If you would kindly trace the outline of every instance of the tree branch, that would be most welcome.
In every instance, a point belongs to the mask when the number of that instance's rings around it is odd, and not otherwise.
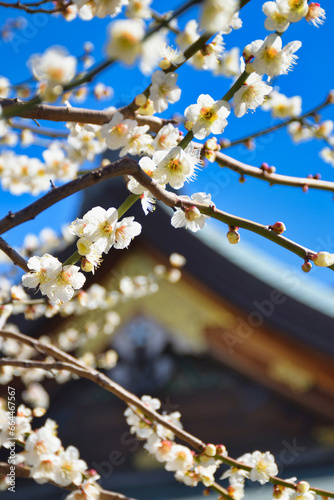
[[[80,377],[88,379],[112,393],[122,400],[128,405],[133,405],[142,411],[145,416],[171,430],[179,438],[191,446],[200,453],[204,451],[206,444],[194,436],[164,420],[163,416],[154,411],[150,410],[141,400],[97,370],[88,367],[80,363],[77,359],[56,347],[49,344],[41,343],[37,340],[20,333],[0,331],[0,336],[7,338],[12,338],[31,346],[39,352],[43,352],[57,359],[61,359],[61,362],[45,362],[28,360],[26,361],[20,360],[0,359],[0,367],[5,365],[28,368],[39,368],[47,370],[58,369],[63,369],[72,372]],[[228,456],[218,456],[217,458],[227,465],[248,471],[252,468]],[[296,490],[296,484],[281,479],[272,475],[269,480],[272,484],[276,484]],[[327,497],[334,498],[334,493],[316,488],[311,488],[312,491],[322,496]],[[226,498],[231,499],[226,490],[218,484],[214,483],[213,488],[220,492]]]
[[[95,110],[63,106],[53,106],[46,104],[38,104],[30,109],[26,109],[26,105],[30,102],[14,99],[0,98],[0,104],[4,110],[10,111],[15,108],[14,116],[19,116],[23,118],[28,118],[36,120],[45,120],[57,122],[73,122],[94,124],[98,125],[102,125],[111,121],[114,115],[117,110],[112,111],[108,110]],[[165,125],[169,123],[177,123],[177,119],[164,119],[153,116],[136,115],[129,111],[124,114],[124,118],[134,118],[138,121],[139,125],[149,125],[152,131],[156,133]],[[35,130],[37,134],[39,130]]]
[[[135,499],[127,497],[121,494],[114,492],[109,491],[99,488],[100,494],[99,500],[135,500]],[[26,466],[18,465],[15,468],[15,477],[30,479],[33,479],[30,475],[30,467]],[[0,476],[7,476],[10,472],[10,465],[4,462],[0,462]],[[48,481],[47,483],[60,488],[60,486],[52,481]],[[72,485],[67,487],[63,486],[61,488],[68,490],[73,491]]]
[[[241,144],[247,143],[248,141],[256,138],[270,133],[285,127],[293,122],[297,121],[301,121],[306,118],[315,114],[328,105],[333,103],[334,96],[332,91],[330,91],[325,101],[311,110],[297,117],[293,117],[286,120],[273,126],[251,134],[242,138],[235,140],[230,142],[225,145],[222,145],[222,149],[226,149]]]
[[[30,271],[27,265],[27,261],[12,248],[4,239],[0,237],[0,250],[2,250],[11,260],[14,264],[18,266],[26,272]]]
[[[145,416],[171,430],[175,435],[201,453],[204,449],[206,444],[201,441],[190,434],[178,428],[163,418],[163,416],[154,411],[149,409],[140,399],[97,370],[85,366],[72,356],[49,344],[41,343],[37,340],[22,334],[18,333],[4,331],[0,331],[0,336],[7,338],[13,338],[35,348],[38,352],[42,352],[62,361],[61,367],[83,378],[87,378],[115,395],[128,405],[133,405],[141,410]],[[18,361],[20,367],[21,360],[11,360],[1,359],[0,366],[6,364],[11,364]],[[40,368],[51,369],[50,366],[54,366],[54,363],[39,365]],[[36,363],[29,361],[25,361],[26,367],[31,363]]]

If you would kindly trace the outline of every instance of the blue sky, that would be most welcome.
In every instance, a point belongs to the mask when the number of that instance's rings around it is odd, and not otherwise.
[[[279,220],[284,221],[287,227],[286,236],[312,249],[334,252],[333,197],[332,193],[312,191],[304,194],[300,189],[277,186],[269,187],[266,183],[250,178],[243,184],[239,184],[238,175],[226,169],[221,169],[215,164],[211,164],[199,173],[197,181],[188,185],[186,189],[189,194],[198,191],[211,191],[216,205],[223,210],[265,224],[271,224]],[[98,62],[105,57],[106,33],[110,19],[95,19],[89,22],[78,20],[68,22],[42,14],[31,16],[10,9],[2,9],[0,13],[0,26],[9,18],[26,17],[27,26],[11,41],[0,41],[3,62],[1,73],[15,83],[22,81],[31,76],[25,63],[31,54],[42,52],[50,46],[57,45],[65,46],[73,55],[81,55],[84,42],[91,41],[95,47],[94,56]],[[329,90],[334,87],[333,47],[334,1],[328,0],[321,3],[327,14],[327,20],[323,26],[316,28],[303,20],[290,26],[283,36],[284,45],[293,40],[301,40],[303,44],[298,53],[298,63],[291,72],[276,79],[275,83],[286,96],[301,95],[303,102],[303,111],[307,111],[324,100]],[[258,141],[258,148],[255,152],[239,146],[224,152],[257,167],[264,161],[276,166],[278,173],[302,176],[319,172],[323,178],[334,181],[334,169],[319,158],[318,153],[325,144],[319,141],[294,146],[284,129]],[[183,91],[180,101],[165,112],[164,116],[183,112],[186,107],[196,101],[199,94],[207,93],[216,99],[221,98],[231,85],[231,80],[221,77],[213,77],[211,73],[198,71],[185,64],[179,71],[179,84]],[[142,75],[136,67],[130,68],[114,65],[98,77],[97,81],[101,81],[113,87],[115,97],[109,101],[97,102],[90,98],[83,106],[100,108],[128,102],[149,83],[149,77]],[[75,219],[79,195],[64,201],[40,215],[35,220],[8,232],[5,236],[11,244],[18,245],[23,241],[23,235],[30,231],[38,233],[43,226],[48,225],[58,229],[62,223]],[[252,0],[241,12],[243,28],[223,38],[227,49],[237,46],[242,50],[245,45],[256,39],[263,39],[268,33],[264,27],[264,16],[261,9],[263,2]],[[268,112],[258,111],[238,119],[231,113],[223,136],[232,140],[261,129],[274,123]],[[297,270],[302,263],[299,258],[254,234],[241,230],[241,243],[249,243]],[[0,218],[10,210],[15,211],[26,206],[33,198],[27,195],[16,197],[0,191]],[[334,275],[330,270],[317,268],[312,271],[312,277],[330,284],[334,283]],[[197,8],[180,17],[179,25],[182,29],[188,19],[196,16]],[[41,148],[31,147],[20,152],[35,157],[41,155]],[[153,8],[162,13],[167,3],[159,0],[153,2]],[[333,118],[333,107],[328,107],[322,114],[323,119]],[[168,2],[169,10],[179,5],[182,0]],[[226,226],[218,225],[222,232],[226,232]]]

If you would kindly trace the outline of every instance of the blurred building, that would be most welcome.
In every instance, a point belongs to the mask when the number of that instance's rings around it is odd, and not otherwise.
[[[279,269],[243,248],[230,247],[222,233],[226,230],[204,229],[199,236],[183,229],[174,229],[170,223],[170,213],[161,206],[145,218],[139,203],[128,212],[143,224],[143,231],[124,252],[112,248],[93,280],[110,289],[117,287],[120,277],[146,275],[157,265],[168,265],[169,254],[176,251],[187,259],[180,281],[175,284],[162,279],[157,293],[121,303],[116,308],[122,320],[113,335],[97,334],[86,346],[96,353],[113,346],[119,354],[119,363],[108,375],[138,395],[148,394],[161,398],[163,411],[180,411],[185,429],[206,442],[224,443],[232,457],[256,450],[271,451],[276,457],[283,478],[290,477],[296,473],[301,480],[332,467],[334,456],[334,374],[333,307],[327,307],[333,298],[311,287],[290,269]],[[65,446],[72,444],[79,447],[82,457],[101,474],[103,487],[145,500],[173,499],[201,495],[201,488],[192,489],[180,484],[144,451],[131,435],[123,416],[124,404],[111,394],[85,380],[79,380],[60,386],[49,381],[52,403],[48,415],[59,423],[59,434]],[[94,206],[117,207],[124,201],[126,194],[124,181],[113,180],[87,190],[81,212],[85,213]],[[104,312],[92,311],[82,316],[44,320],[37,333],[53,334],[71,327],[84,328],[95,322],[98,326]],[[65,494],[47,485],[41,494],[41,487],[31,483],[25,488],[24,499],[63,498]],[[326,478],[322,487],[330,487]]]

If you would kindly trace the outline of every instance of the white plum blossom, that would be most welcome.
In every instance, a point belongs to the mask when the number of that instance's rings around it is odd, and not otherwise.
[[[334,126],[334,122],[331,120],[326,120],[318,124],[317,122],[313,127],[314,131],[314,137],[318,139],[328,139],[333,130]]]
[[[65,500],[99,500],[100,496],[100,489],[95,481],[100,477],[96,476],[83,481],[80,485],[80,489],[75,490],[65,497]]]
[[[240,70],[240,51],[238,47],[234,47],[229,51],[225,51],[219,60],[214,70],[214,75],[222,75],[228,77],[234,77],[239,75],[241,71]]]
[[[79,236],[83,236],[93,241],[97,249],[101,252],[107,253],[114,243],[115,239],[115,230],[118,217],[118,213],[116,209],[112,207],[106,210],[99,206],[93,208],[84,215],[83,219],[78,219],[71,224],[69,228],[70,233]]]
[[[251,63],[255,71],[260,75],[266,74],[270,77],[286,74],[288,71],[292,69],[292,65],[296,63],[297,58],[294,54],[303,44],[299,41],[294,41],[289,43],[282,49],[282,40],[280,36],[274,33],[267,36],[264,41],[260,40],[255,41],[245,48],[245,51],[255,58]]]
[[[10,82],[7,77],[0,76],[0,96],[1,98],[5,98],[9,96],[10,90]]]
[[[111,38],[108,44],[107,49],[108,55],[112,58],[116,58],[127,64],[132,64],[142,51],[142,42],[145,32],[144,25],[142,21],[135,19],[131,19],[129,20],[122,20],[114,21],[109,27],[110,36]]]
[[[134,221],[134,217],[127,217],[116,223],[115,234],[115,239],[114,248],[119,249],[123,249],[128,247],[130,243],[133,238],[141,233],[142,226],[138,222]]]
[[[31,272],[24,274],[22,278],[22,283],[24,287],[30,288],[34,288],[39,287],[42,293],[46,295],[46,290],[45,288],[48,283],[56,278],[61,264],[58,259],[48,254],[44,254],[42,257],[34,256],[29,259],[27,265]]]
[[[269,452],[261,453],[260,451],[256,451],[251,454],[246,454],[249,455],[246,464],[253,468],[249,473],[249,477],[251,481],[257,481],[261,483],[259,484],[264,484],[269,481],[270,476],[275,476],[278,472],[278,468],[275,462],[274,456]]]
[[[165,462],[173,459],[173,447],[174,445],[172,441],[168,440],[164,440],[159,437],[154,431],[148,438],[146,443],[145,443],[144,447],[149,453],[154,455],[157,461],[161,462]]]
[[[200,28],[213,33],[220,31],[228,30],[229,27],[232,21],[233,16],[239,8],[239,0],[204,0],[202,6],[202,10],[200,24]]]
[[[149,97],[153,102],[154,108],[156,112],[160,113],[166,110],[168,106],[168,103],[173,103],[177,102],[180,98],[181,94],[181,90],[176,84],[178,76],[177,74],[172,72],[166,73],[161,70],[156,70],[152,75],[152,83],[150,89],[150,93]]]
[[[178,471],[185,472],[191,468],[194,464],[194,460],[193,455],[190,450],[190,449],[182,445],[173,444],[171,456],[166,462],[165,467],[167,471]]]
[[[210,95],[202,94],[197,98],[197,104],[194,104],[187,107],[184,113],[195,138],[199,139],[203,139],[212,133],[215,134],[221,134],[227,125],[227,117],[230,113],[230,105],[225,101],[221,100],[215,101]]]
[[[171,221],[172,227],[178,228],[185,227],[193,232],[196,232],[204,227],[207,219],[210,217],[201,213],[198,208],[194,206],[190,206],[185,208],[186,209],[177,208],[172,217]],[[213,206],[213,202],[211,200],[211,195],[204,193],[195,193],[190,197],[181,195],[180,198],[183,200],[188,201],[192,200],[193,201],[207,204]]]
[[[75,57],[69,55],[65,48],[55,46],[57,47],[52,47],[46,50],[45,54],[36,54],[30,57],[28,64],[32,71],[35,78],[40,81],[47,81],[50,85],[63,84],[69,82],[75,77],[77,61]]]
[[[125,146],[128,143],[130,131],[134,129],[138,124],[137,120],[128,119],[124,119],[124,116],[120,112],[116,111],[113,116],[111,122],[104,124],[101,128],[100,133],[101,137],[105,139],[107,147],[112,150],[115,150]]]
[[[297,22],[307,15],[308,11],[308,0],[276,0],[277,2],[278,8],[281,13],[287,17],[288,21],[293,22]]]
[[[56,471],[60,464],[60,460],[59,456],[54,454],[45,455],[39,463],[32,466],[30,472],[30,476],[39,484],[44,484],[50,481],[56,482]]]
[[[166,43],[167,30],[161,30],[148,38],[144,41],[142,45],[141,56],[139,63],[139,68],[141,72],[145,75],[151,75],[153,71],[158,65],[161,58],[162,50]]]
[[[218,33],[210,43],[206,44],[202,50],[198,51],[190,58],[189,62],[196,68],[206,70],[210,70],[215,71],[216,68],[219,62],[219,59],[222,55],[224,48],[223,38],[221,33]]]
[[[172,148],[177,145],[177,141],[179,137],[179,130],[169,123],[161,128],[155,137],[152,143],[152,148],[154,148],[154,151],[164,150],[168,150]]]
[[[109,1],[101,0],[93,0],[95,7],[93,11],[96,16],[100,18],[103,18],[107,16],[116,17],[121,11],[122,7],[128,4],[128,0],[107,0]]]
[[[252,73],[247,79],[246,81],[234,95],[233,99],[234,105],[234,112],[237,117],[242,117],[249,109],[254,110],[258,107],[264,102],[265,98],[272,90],[271,86],[267,85],[263,82],[261,77],[256,73]]]
[[[64,302],[68,302],[74,296],[74,291],[80,289],[84,284],[86,279],[84,275],[80,272],[80,267],[72,265],[67,265],[63,266],[60,264],[57,276],[56,275],[55,279],[47,283],[44,288],[45,288],[46,294],[49,298],[52,304],[60,304]]]
[[[128,5],[126,11],[126,16],[130,18],[150,19],[152,16],[150,5],[152,2],[152,0],[129,0]]]
[[[307,14],[306,15],[305,19],[312,24],[317,27],[323,24],[325,19],[326,19],[326,13],[324,9],[320,7],[320,4],[315,2],[311,2],[308,6],[309,9]]]
[[[79,452],[77,448],[73,446],[68,446],[66,450],[60,452],[59,455],[60,462],[57,467],[55,473],[55,480],[57,484],[64,487],[68,486],[72,483],[78,486],[82,483],[82,475],[88,469],[86,462],[83,460],[79,459]]]
[[[314,134],[313,132],[313,128],[306,126],[304,126],[301,122],[297,121],[295,121],[288,125],[288,131],[291,136],[292,140],[296,143],[304,142],[309,140],[313,138]]]
[[[133,128],[129,129],[127,140],[126,144],[123,145],[121,150],[118,156],[122,157],[128,154],[135,156],[144,153],[149,152],[153,139],[151,135],[147,134],[149,130],[149,125],[144,125],[142,126],[137,126]]]
[[[30,434],[26,441],[25,446],[26,455],[25,456],[25,460],[28,465],[33,466],[38,465],[46,457],[59,451],[61,447],[61,443],[60,439],[56,436],[55,427],[55,422],[49,419],[48,419],[45,425],[39,429],[34,432]]]
[[[282,14],[276,2],[272,1],[268,1],[263,4],[262,9],[263,12],[267,17],[265,21],[265,28],[269,31],[276,31],[280,33],[284,32],[289,26],[290,22],[286,15]]]
[[[262,107],[263,110],[270,110],[273,117],[281,118],[296,117],[300,115],[302,110],[301,106],[302,104],[302,100],[300,96],[294,96],[290,98],[282,94],[275,90],[273,90],[263,104]]]
[[[177,44],[179,45],[182,50],[185,50],[200,37],[200,33],[198,31],[198,25],[196,21],[197,20],[191,19],[193,20],[188,21],[184,29],[184,31],[182,31],[177,35],[176,40]]]
[[[136,434],[139,439],[148,439],[154,431],[153,426],[146,422],[138,415],[142,415],[142,413],[138,408],[136,414],[129,406],[124,413],[127,423],[130,427],[130,431],[132,434]],[[149,396],[142,396],[141,399],[145,406],[151,410],[155,411],[159,409],[162,403],[156,398],[152,398]]]
[[[182,52],[177,49],[174,48],[169,46],[165,43],[162,47],[160,53],[162,59],[159,63],[159,67],[164,70],[165,70],[169,69],[171,65],[179,66],[180,65],[185,62],[185,57]]]
[[[178,189],[182,188],[185,182],[191,180],[195,177],[195,172],[197,160],[196,156],[192,155],[189,147],[184,150],[179,146],[176,146],[167,153],[164,151],[158,151],[154,154],[153,159],[157,166],[156,170],[154,171],[153,176],[159,183],[165,184],[169,183],[173,188]]]
[[[334,167],[334,149],[330,147],[324,147],[319,153],[320,157],[327,163]]]

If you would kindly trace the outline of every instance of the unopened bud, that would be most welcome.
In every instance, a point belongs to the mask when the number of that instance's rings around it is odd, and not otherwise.
[[[329,104],[333,104],[334,102],[334,90],[331,90],[328,95],[327,97],[327,101]]]
[[[319,180],[321,179],[321,174],[320,173],[316,173],[313,177],[314,179]]]
[[[83,257],[81,260],[81,269],[86,272],[92,272],[94,268],[93,264],[87,260],[87,259]]]
[[[297,483],[296,488],[297,492],[302,493],[302,494],[307,492],[308,491],[309,491],[310,486],[308,482],[304,481],[301,481]]]
[[[274,166],[270,166],[268,169],[268,173],[271,174],[276,172],[276,168]]]
[[[242,174],[239,179],[240,184],[241,183],[245,183],[246,181],[246,179]]]
[[[262,169],[260,170],[267,171],[269,170],[269,166],[267,162],[263,162],[260,167]]]
[[[205,149],[204,152],[204,156],[209,162],[214,163],[216,156],[215,152],[214,151]]]
[[[209,487],[207,488],[203,491],[203,495],[205,496],[209,496],[211,492],[210,488]]]
[[[138,113],[142,115],[150,115],[154,114],[154,110],[153,101],[149,99],[147,99],[145,103],[137,110]]]
[[[333,265],[334,263],[334,254],[330,254],[329,252],[323,251],[318,253],[312,257],[314,264],[320,267],[328,267]]]
[[[140,94],[135,97],[135,104],[138,106],[142,106],[146,104],[147,98],[144,94]]]
[[[273,492],[273,498],[279,500],[283,495],[285,488],[279,485],[274,485]]]
[[[240,240],[240,234],[234,229],[230,229],[227,234],[227,237],[230,244],[237,244]]]
[[[186,130],[190,131],[192,128],[194,123],[190,121],[186,121],[184,125],[186,129]]]
[[[222,444],[220,444],[216,446],[216,454],[221,456],[225,456],[227,455],[227,451],[225,446]]]
[[[214,457],[216,454],[216,446],[214,444],[210,443],[208,444],[207,444],[205,449],[204,452],[207,456]]]
[[[268,227],[272,230],[277,234],[282,234],[286,229],[286,227],[284,223],[282,222],[277,222],[273,225]]]
[[[159,66],[162,70],[166,70],[170,68],[171,64],[171,62],[167,59],[165,58],[159,62]]]
[[[306,192],[304,193],[308,192],[309,188],[309,186],[307,185],[303,185],[303,189],[302,187],[303,192]]]
[[[312,267],[312,263],[308,261],[305,261],[301,267],[304,272],[307,273],[311,271]]]
[[[104,167],[110,164],[110,160],[106,158],[104,158],[101,163],[101,166]]]

